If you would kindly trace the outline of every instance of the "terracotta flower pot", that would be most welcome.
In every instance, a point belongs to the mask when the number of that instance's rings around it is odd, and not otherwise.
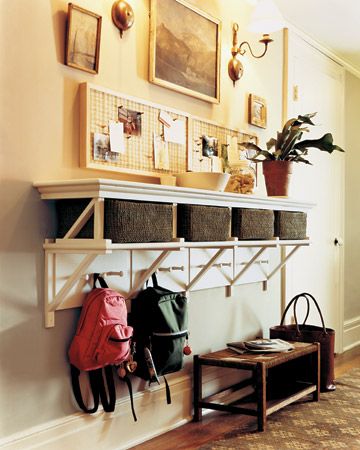
[[[288,192],[289,182],[292,171],[292,167],[293,163],[290,161],[276,161],[266,160],[262,162],[262,163],[267,193],[268,196],[288,196]]]

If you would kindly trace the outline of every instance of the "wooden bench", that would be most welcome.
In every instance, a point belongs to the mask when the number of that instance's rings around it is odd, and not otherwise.
[[[318,343],[308,344],[310,343],[293,342],[295,349],[290,351],[279,353],[249,353],[239,354],[232,350],[226,349],[203,355],[194,355],[194,421],[200,421],[202,417],[202,408],[256,416],[258,424],[258,431],[265,430],[267,416],[285,406],[311,394],[313,401],[318,401],[320,397],[320,347]],[[226,387],[206,398],[202,397],[203,377],[203,366],[213,366],[251,371],[251,376],[230,387]],[[248,396],[234,400],[234,393],[240,393],[246,386],[253,386],[253,392]],[[232,399],[227,401],[231,394]]]

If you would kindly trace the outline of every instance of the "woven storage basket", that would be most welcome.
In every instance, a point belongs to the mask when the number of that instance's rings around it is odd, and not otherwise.
[[[226,207],[219,207],[196,205],[180,204],[177,208],[177,236],[181,238],[185,238],[186,241],[224,241],[229,239],[231,214],[230,209]]]
[[[133,201],[126,201],[114,199],[105,199],[104,216],[104,239],[111,239],[113,243],[124,243],[167,242],[172,240],[173,222],[173,204],[139,202]],[[62,200],[57,202],[58,220],[58,236],[63,237],[88,203],[90,199],[84,200]],[[93,218],[92,216],[76,237],[80,238],[93,238]]]
[[[303,212],[275,211],[275,236],[279,237],[279,239],[306,239],[307,214]]]
[[[271,210],[256,209],[240,208],[232,208],[232,236],[237,237],[241,240],[268,240],[274,238],[274,212]]]

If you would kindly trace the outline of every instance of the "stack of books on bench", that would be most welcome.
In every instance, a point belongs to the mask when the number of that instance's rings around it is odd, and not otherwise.
[[[240,354],[248,352],[260,353],[283,352],[288,351],[294,349],[293,345],[281,339],[266,339],[262,338],[249,341],[239,342],[235,342],[227,343],[227,347],[232,350]]]

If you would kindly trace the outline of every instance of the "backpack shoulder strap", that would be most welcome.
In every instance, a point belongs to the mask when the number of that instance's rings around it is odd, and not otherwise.
[[[97,288],[96,287],[96,283],[98,280],[101,287],[102,288],[108,288],[108,286],[104,278],[98,273],[94,273],[93,276],[93,289]]]
[[[89,371],[88,371],[91,390],[94,404],[93,408],[88,408],[85,403],[82,397],[79,378],[80,374],[80,370],[72,364],[71,367],[71,377],[73,392],[76,400],[80,408],[85,412],[89,414],[95,413],[98,409],[100,398],[105,412],[113,412],[115,409],[116,397],[116,393],[112,370],[112,366],[105,366],[105,373],[107,388],[106,389],[101,368]]]
[[[94,376],[93,371],[89,371],[89,378],[91,390],[92,392],[94,405],[93,408],[88,408],[85,404],[82,397],[80,386],[79,378],[80,374],[80,370],[78,368],[71,364],[71,379],[73,391],[76,400],[80,408],[86,413],[91,414],[96,412],[98,408],[99,404],[99,389],[98,384],[96,380],[96,376]]]
[[[165,382],[166,396],[167,404],[171,404],[171,397],[170,388],[167,381],[166,377],[163,375],[164,380]]]
[[[128,388],[130,399],[133,418],[136,423],[137,419],[135,411],[133,399],[132,386],[130,378],[126,375],[123,377],[118,377],[126,383]]]
[[[109,412],[113,412],[115,409],[116,397],[116,393],[114,380],[113,375],[112,367],[113,366],[109,365],[104,368],[105,372],[105,376],[107,388],[107,392],[106,390],[103,378],[102,370],[100,369],[98,381],[100,399],[103,406],[104,411]],[[106,395],[108,391],[108,396]]]

